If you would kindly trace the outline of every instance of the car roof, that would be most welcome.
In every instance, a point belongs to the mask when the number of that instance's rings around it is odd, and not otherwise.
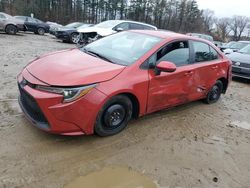
[[[183,34],[173,32],[158,30],[131,30],[127,32],[134,32],[138,33],[145,34],[157,37],[164,39],[177,39],[188,40],[192,40],[197,41],[204,42],[211,45],[212,46],[214,46],[213,42],[204,39],[191,36],[190,36]]]
[[[134,32],[150,35],[157,37],[164,38],[162,39],[169,38],[192,38],[192,39],[195,37],[188,36],[186,35],[173,32],[160,30],[132,30],[130,31]],[[195,39],[197,39],[196,37]]]
[[[130,20],[105,20],[108,21],[114,21],[118,24],[125,22],[134,23],[147,26],[157,29],[158,28],[152,25],[141,22],[134,21]]]

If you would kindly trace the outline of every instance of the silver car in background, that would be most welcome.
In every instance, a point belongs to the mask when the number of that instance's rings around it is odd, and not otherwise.
[[[244,78],[250,80],[250,44],[249,44],[237,52],[234,52],[230,54],[227,56],[232,62],[232,73],[233,77],[237,77]]]
[[[20,20],[19,20],[15,18],[14,17],[2,12],[0,12],[0,31],[3,31],[7,33],[7,34],[11,34],[13,35],[17,33],[17,32],[21,30],[21,31],[25,31],[26,30],[26,26],[24,25],[24,21]]]

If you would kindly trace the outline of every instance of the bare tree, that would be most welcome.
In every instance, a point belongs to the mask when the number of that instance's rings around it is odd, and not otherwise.
[[[230,18],[219,18],[221,19],[217,19],[216,22],[216,34],[217,34],[219,39],[223,41],[227,41],[225,40],[227,39],[230,32],[232,31],[230,25]]]
[[[212,32],[215,21],[214,11],[207,9],[206,9],[202,11],[202,13],[204,28],[205,32],[210,33]]]
[[[249,20],[249,18],[244,16],[235,16],[231,19],[231,23],[230,27],[233,32],[233,39],[237,41],[241,39],[242,35],[248,24]]]

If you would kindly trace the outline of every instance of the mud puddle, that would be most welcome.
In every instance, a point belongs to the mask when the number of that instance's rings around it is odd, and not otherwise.
[[[245,121],[233,121],[235,122],[231,122],[230,125],[231,127],[244,129],[249,130],[250,130],[250,123]]]
[[[82,177],[80,177],[75,180],[64,187],[65,188],[83,188],[87,187],[96,188],[157,188],[156,184],[149,178],[137,172],[125,167],[106,167],[99,171],[94,172]]]

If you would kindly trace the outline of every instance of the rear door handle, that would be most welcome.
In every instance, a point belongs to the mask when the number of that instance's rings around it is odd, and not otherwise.
[[[184,74],[185,76],[189,76],[193,75],[193,71],[189,71]]]
[[[217,67],[219,66],[213,66],[212,69],[214,69],[214,70],[219,68]]]

